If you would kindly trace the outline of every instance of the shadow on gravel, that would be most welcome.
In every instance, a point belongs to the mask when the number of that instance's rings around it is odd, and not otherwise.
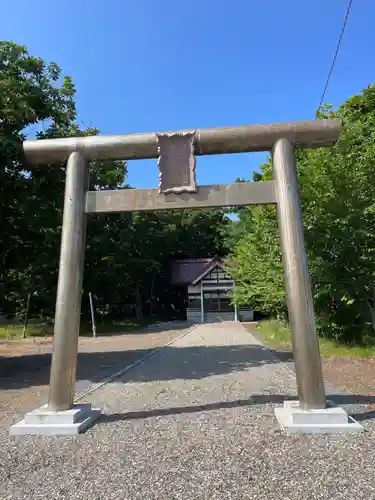
[[[291,353],[272,351],[263,345],[243,345],[184,347],[165,346],[160,352],[163,359],[142,365],[138,369],[130,370],[116,381],[121,383],[160,381],[180,379],[192,380],[205,378],[214,375],[222,375],[241,371],[247,368],[293,361]],[[89,389],[91,385],[101,381],[106,377],[155,352],[155,349],[141,349],[129,351],[79,353],[77,372],[77,392]],[[0,357],[0,390],[17,389],[48,384],[51,354],[37,354],[14,357]],[[124,420],[148,418],[181,413],[189,413],[241,406],[280,404],[289,397],[282,395],[252,395],[249,399],[214,403],[213,404],[161,409],[103,416],[101,421],[110,422]],[[375,396],[331,394],[326,397],[337,405],[364,405],[375,404]],[[375,411],[366,411],[359,408],[353,416],[356,420],[361,421],[375,418]]]
[[[290,353],[279,353],[257,345],[227,345],[229,346],[169,347],[162,348],[163,362],[159,363],[156,370],[148,365],[147,369],[130,370],[122,380],[125,382],[182,379],[200,379],[213,375],[224,374],[243,370],[249,367],[255,367],[267,364],[275,364],[284,361],[292,361]],[[15,389],[48,384],[51,358],[51,354],[36,354],[13,357],[0,357],[0,389]],[[83,380],[95,383],[100,381],[107,376],[152,353],[154,349],[139,349],[141,350],[108,352],[78,353],[77,382]]]
[[[228,401],[222,401],[215,403],[200,405],[166,408],[124,413],[106,414],[101,415],[98,421],[100,423],[107,423],[131,420],[143,419],[182,414],[186,414],[224,409],[228,409],[246,406],[250,407],[257,405],[280,405],[287,400],[295,400],[296,398],[291,396],[278,394],[273,395],[265,394],[259,394],[251,396],[247,399]],[[327,399],[334,402],[336,406],[349,405],[363,405],[375,403],[375,396],[349,395],[338,395],[328,395]],[[352,413],[352,416],[358,421],[362,421],[375,418],[375,411],[365,411],[361,413]]]
[[[363,412],[357,413],[353,413],[352,416],[355,420],[359,422],[363,422],[368,420],[372,420],[375,419],[375,411],[365,411]]]
[[[193,323],[186,321],[170,321],[172,322],[161,323],[157,323],[147,326],[139,332],[143,334],[148,333],[157,333],[161,331],[165,331],[165,332],[173,330],[184,330],[194,325],[193,324]]]

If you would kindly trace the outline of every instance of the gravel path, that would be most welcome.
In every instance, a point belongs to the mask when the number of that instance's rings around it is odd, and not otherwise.
[[[10,438],[4,433],[0,434],[0,499],[90,499],[94,500],[161,499],[299,499],[375,499],[375,474],[373,470],[374,424],[370,419],[364,422],[367,432],[361,436],[300,436],[288,437],[280,432],[273,413],[274,407],[282,402],[284,395],[295,396],[294,374],[277,354],[263,347],[237,323],[202,325],[115,381],[94,392],[88,399],[105,411],[100,422],[85,434],[75,438]]]

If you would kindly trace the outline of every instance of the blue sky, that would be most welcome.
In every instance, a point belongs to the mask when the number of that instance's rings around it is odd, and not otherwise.
[[[233,0],[229,1],[219,0],[139,0],[135,2],[123,0],[83,0],[56,2],[45,0],[2,0],[1,37],[27,46],[31,54],[59,64],[65,73],[72,76],[77,88],[77,103],[80,122],[98,127],[102,133],[124,133],[312,119],[320,97],[340,32],[348,0]],[[375,32],[375,0],[354,0],[345,36],[325,101],[336,106],[375,80],[374,62]],[[237,176],[249,178],[265,156],[261,154],[202,157],[197,158],[197,182],[204,184],[232,182]],[[130,162],[129,167],[129,182],[136,187],[157,187],[157,160]]]

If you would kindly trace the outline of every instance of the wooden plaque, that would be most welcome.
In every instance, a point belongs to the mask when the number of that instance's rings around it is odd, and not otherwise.
[[[179,194],[185,192],[197,192],[197,188],[195,171],[196,163],[194,151],[195,132],[186,132],[182,133],[157,133],[159,161],[158,159],[159,175],[159,193],[167,194],[172,193]]]

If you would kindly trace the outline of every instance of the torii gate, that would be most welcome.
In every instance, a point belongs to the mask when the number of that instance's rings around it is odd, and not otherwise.
[[[228,207],[240,205],[276,204],[282,253],[298,393],[298,402],[276,409],[276,415],[282,427],[290,432],[362,430],[360,425],[348,419],[347,414],[340,408],[327,408],[304,238],[300,199],[294,152],[295,148],[323,147],[333,144],[339,136],[342,121],[335,119],[190,130],[176,132],[65,138],[24,141],[23,148],[26,160],[34,164],[54,165],[67,161],[64,208],[58,285],[55,316],[53,349],[48,404],[26,415],[21,422],[11,427],[11,434],[63,435],[80,433],[91,424],[99,414],[88,405],[74,405],[74,399],[84,259],[86,215],[92,213],[212,207]],[[195,179],[195,155],[272,151],[274,181],[221,185],[197,186]],[[129,160],[159,158],[160,180],[159,189],[141,189],[88,191],[89,162],[96,160]]]

